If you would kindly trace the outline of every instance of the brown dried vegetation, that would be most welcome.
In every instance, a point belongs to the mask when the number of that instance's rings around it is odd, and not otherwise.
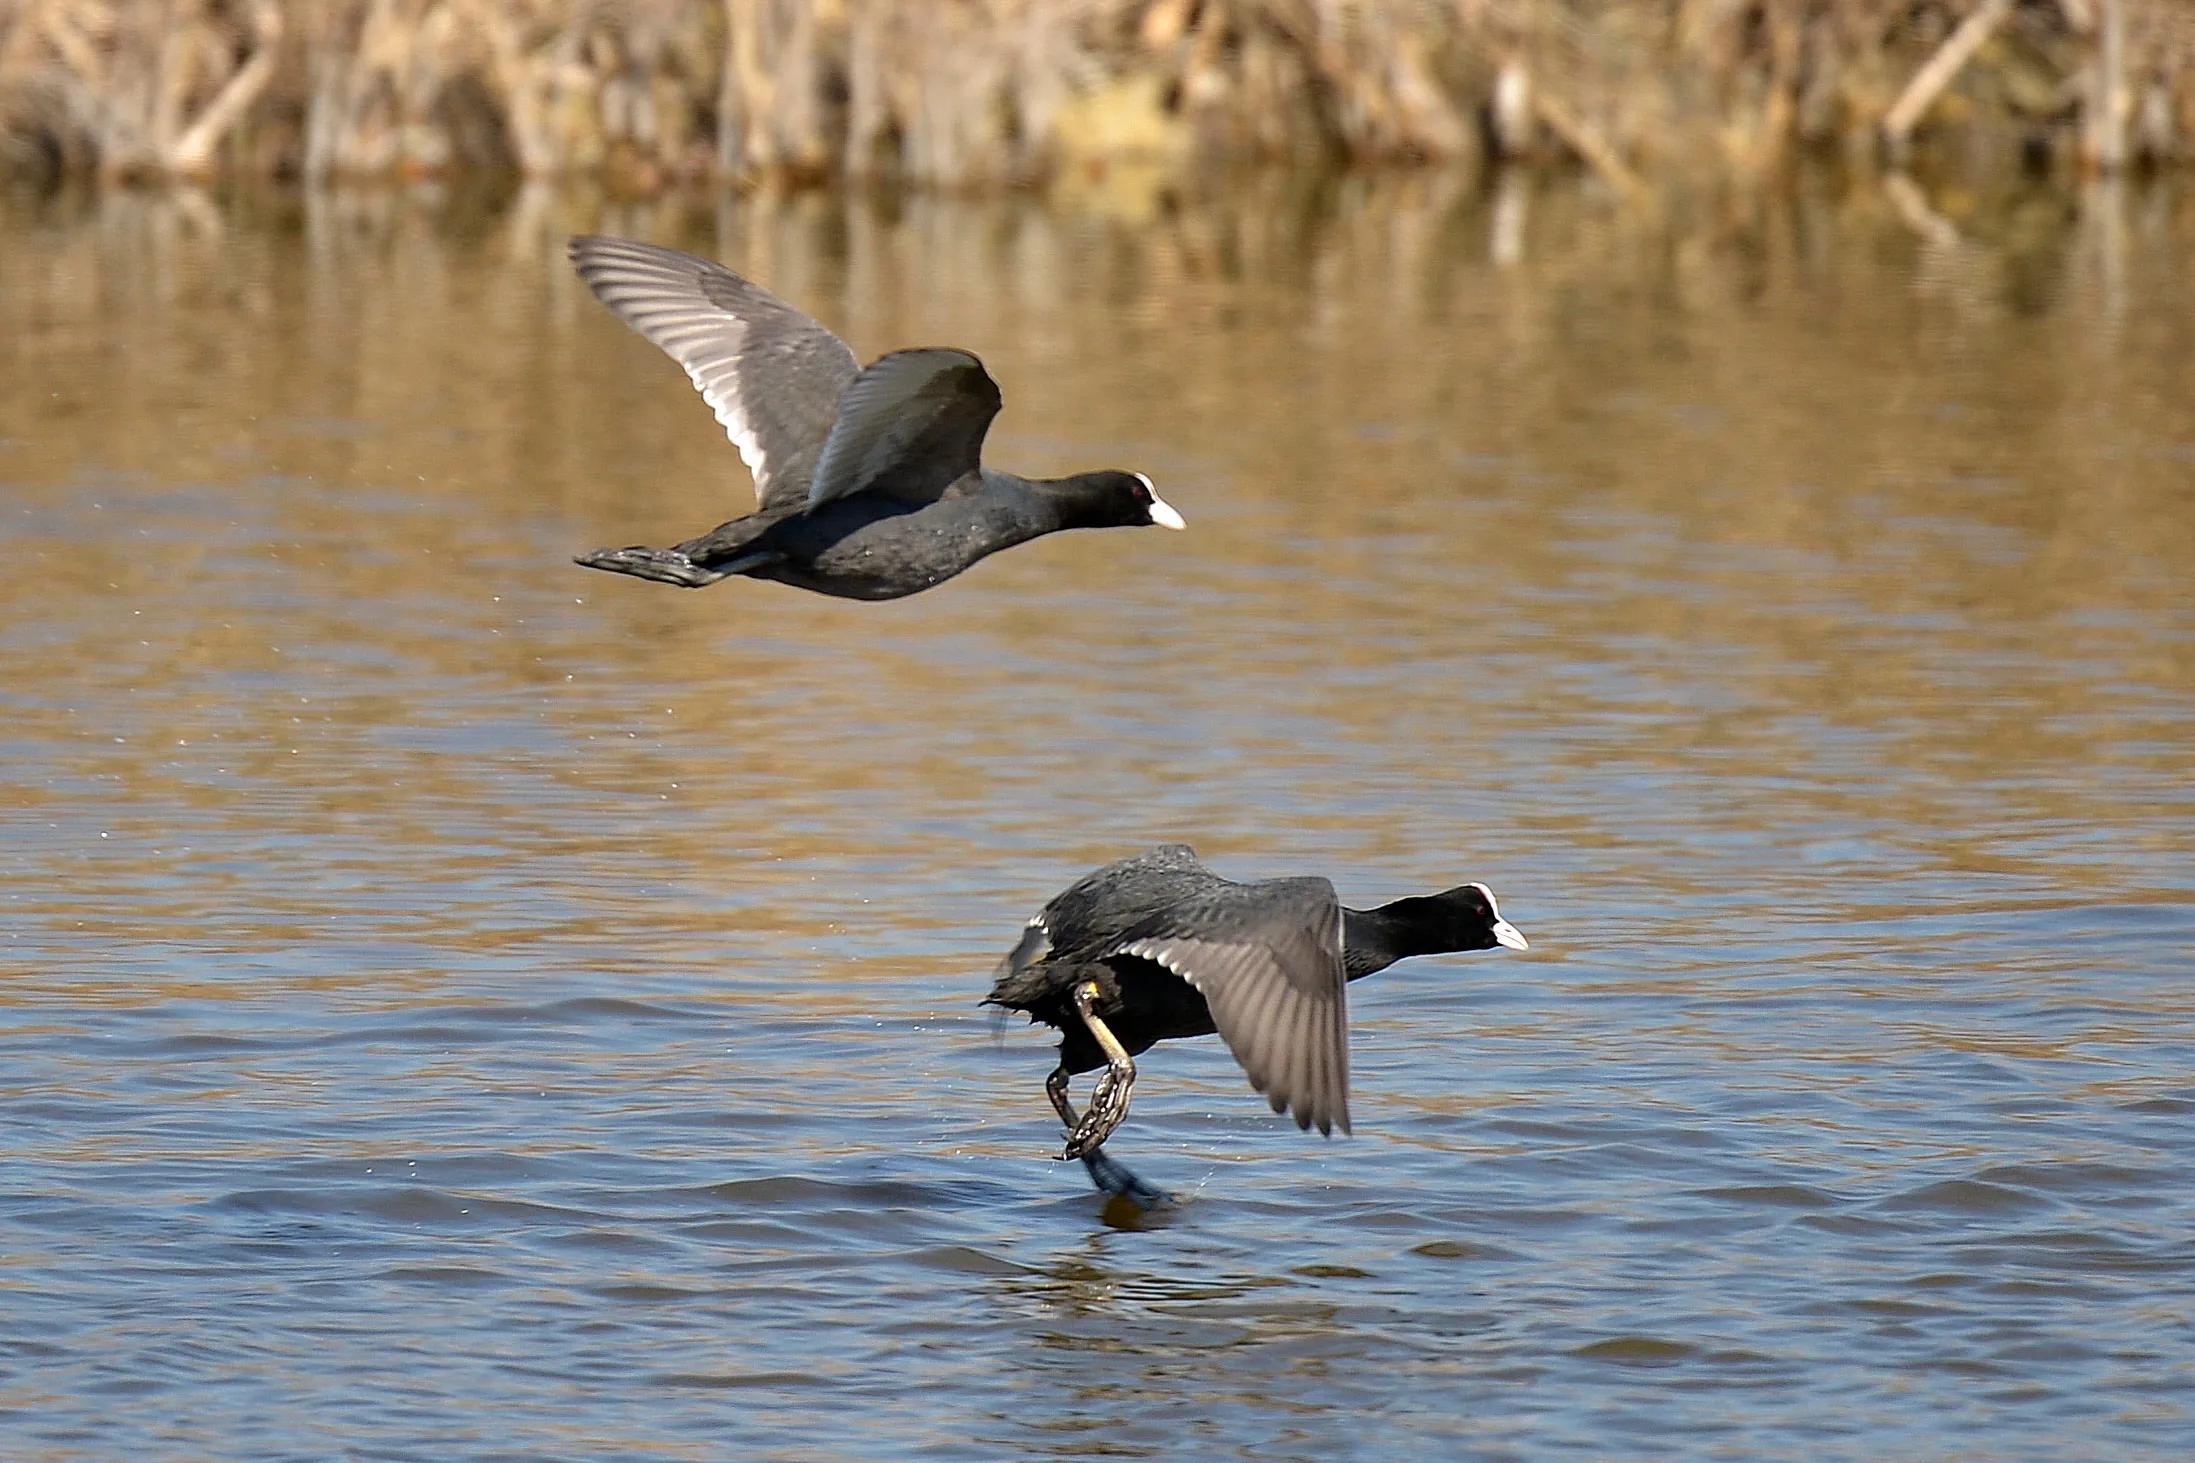
[[[1626,191],[1646,176],[1709,167],[1763,175],[1808,152],[1899,160],[1914,149],[2106,170],[2188,156],[2195,133],[2195,7],[2184,0],[0,0],[0,171],[51,175],[377,177],[496,170],[539,176],[592,172],[631,190],[697,177],[882,177],[945,186],[1037,181],[1065,170],[1278,157],[1579,161]]]

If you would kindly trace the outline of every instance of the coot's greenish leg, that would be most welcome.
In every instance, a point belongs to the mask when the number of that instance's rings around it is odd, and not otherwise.
[[[1079,1155],[1095,1187],[1109,1196],[1126,1200],[1144,1209],[1153,1209],[1172,1202],[1171,1196],[1145,1182],[1096,1146]],[[1045,1093],[1071,1134],[1081,1123],[1068,1097],[1071,1075],[1063,1064],[1054,1070],[1045,1080]]]
[[[1063,1157],[1080,1158],[1101,1146],[1124,1121],[1128,1113],[1136,1071],[1130,1054],[1095,1011],[1095,1002],[1103,995],[1097,983],[1085,980],[1076,986],[1072,994],[1076,1011],[1107,1060],[1108,1068],[1093,1090],[1090,1108],[1072,1128]]]
[[[1047,1097],[1059,1115],[1067,1131],[1072,1133],[1080,1121],[1071,1105],[1068,1094],[1071,1075],[1063,1065],[1056,1068],[1045,1080],[1045,1089]]]
[[[1096,1146],[1079,1155],[1095,1187],[1107,1195],[1126,1200],[1145,1209],[1153,1209],[1172,1202],[1171,1196],[1142,1180]],[[1081,1123],[1068,1098],[1071,1075],[1063,1064],[1054,1070],[1045,1080],[1045,1093],[1071,1134]]]

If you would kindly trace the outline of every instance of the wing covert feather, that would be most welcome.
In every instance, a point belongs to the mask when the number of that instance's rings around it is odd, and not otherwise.
[[[1002,403],[998,387],[974,354],[949,347],[894,351],[864,368],[844,391],[835,420],[816,466],[808,497],[810,508],[866,489],[916,503],[934,501],[954,483],[979,470],[982,442]]]

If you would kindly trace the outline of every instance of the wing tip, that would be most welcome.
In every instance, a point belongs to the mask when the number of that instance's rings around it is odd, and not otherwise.
[[[595,234],[579,234],[568,237],[565,253],[575,268],[583,271],[634,242],[612,236]]]
[[[690,272],[701,274],[724,270],[715,261],[678,249],[645,241],[601,234],[579,234],[568,237],[566,255],[577,271],[592,283],[595,274],[614,269],[652,271],[671,279],[680,279]]]

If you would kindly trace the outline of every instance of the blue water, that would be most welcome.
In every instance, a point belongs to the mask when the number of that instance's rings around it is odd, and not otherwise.
[[[0,1455],[28,1460],[138,1458],[2182,1458],[2195,1443],[2195,985],[2195,542],[2184,229],[2093,232],[2093,217],[1939,258],[1868,200],[1778,202],[1742,260],[1678,226],[1542,197],[1521,264],[1494,263],[1483,202],[1409,181],[1347,189],[1298,216],[1234,198],[1143,224],[1025,205],[748,203],[719,216],[538,202],[478,226],[405,196],[212,216],[131,195],[0,214],[0,770]],[[1150,470],[1192,531],[1059,535],[896,605],[840,604],[757,583],[686,593],[571,568],[574,551],[690,535],[740,508],[743,475],[685,382],[568,278],[558,240],[583,226],[683,241],[742,263],[874,351],[933,342],[979,349],[1006,390],[993,459],[1034,472],[1110,463]],[[1029,913],[1089,866],[1177,836],[1236,877],[1323,871],[1357,904],[1485,879],[1534,948],[1409,962],[1353,990],[1355,1138],[1322,1143],[1272,1115],[1210,1040],[1153,1051],[1115,1154],[1182,1202],[1142,1220],[1107,1208],[1057,1152],[1043,1037],[974,1006]]]

